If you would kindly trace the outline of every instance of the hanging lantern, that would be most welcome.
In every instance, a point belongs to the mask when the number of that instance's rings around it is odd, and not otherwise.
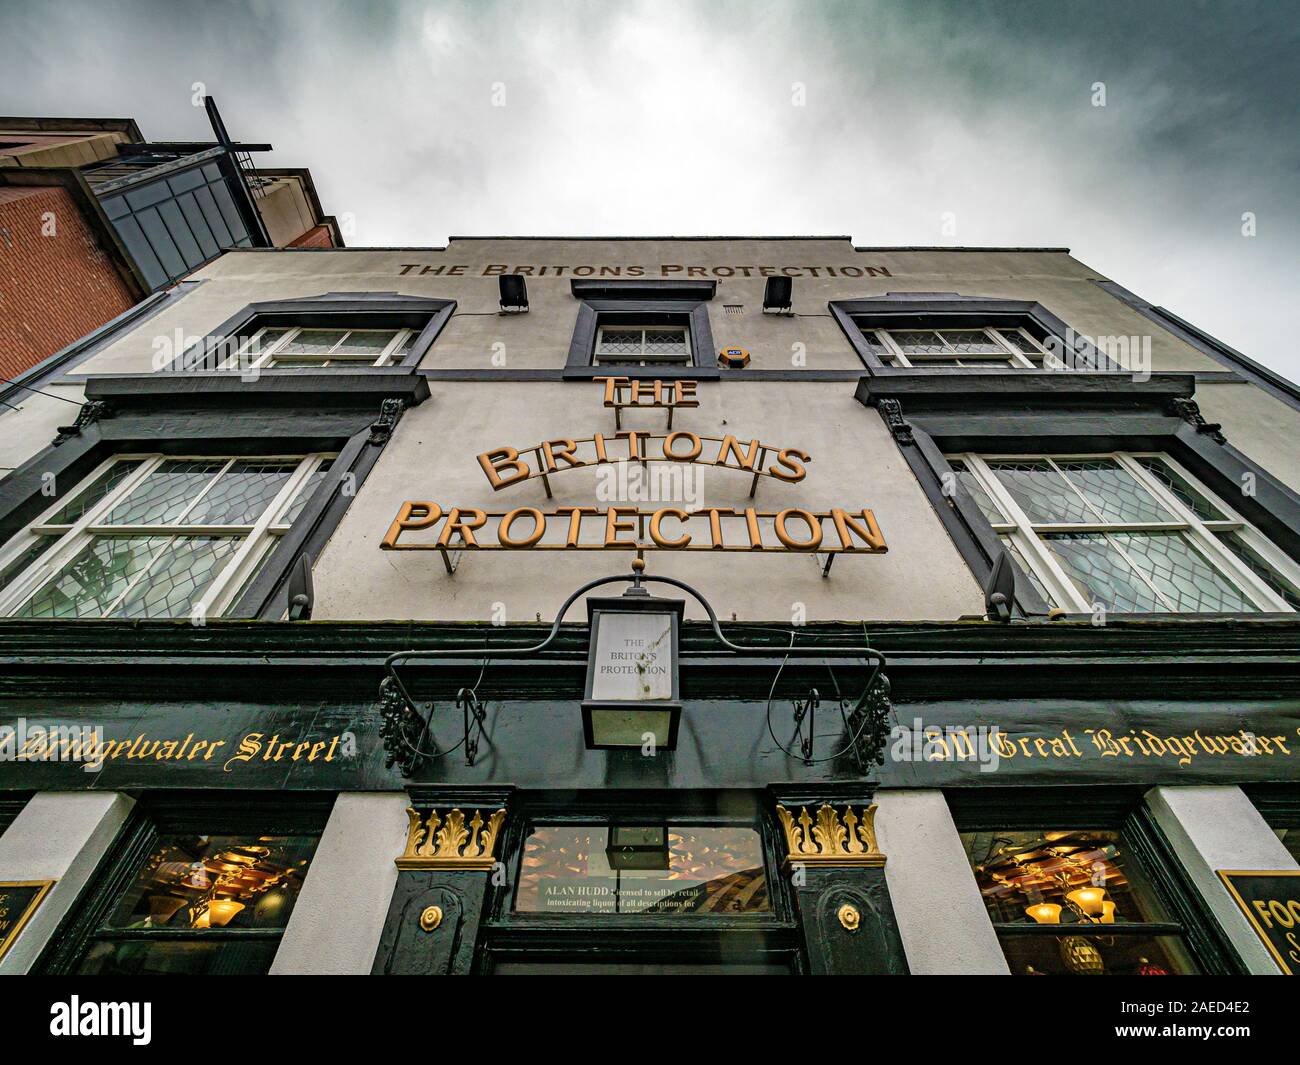
[[[587,599],[591,635],[586,686],[582,710],[586,748],[594,750],[612,750],[652,746],[657,750],[673,750],[676,744],[681,708],[677,660],[684,601],[653,597],[638,586],[617,597]]]
[[[611,869],[618,871],[642,870],[665,871],[670,870],[670,858],[667,825],[657,825],[648,827],[613,825],[608,829],[608,841],[605,851],[606,859]]]
[[[1070,936],[1062,939],[1059,944],[1059,949],[1062,960],[1071,973],[1078,975],[1102,975],[1106,972],[1102,955],[1088,938],[1080,936]]]
[[[1069,892],[1066,897],[1083,914],[1091,918],[1098,917],[1103,914],[1106,893],[1103,887],[1090,886]]]

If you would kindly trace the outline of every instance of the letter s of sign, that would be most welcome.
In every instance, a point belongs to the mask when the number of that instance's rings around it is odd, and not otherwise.
[[[776,458],[774,465],[770,467],[768,472],[777,479],[788,482],[799,482],[806,476],[806,469],[801,463],[811,461],[811,457],[800,449],[787,447],[780,450]]]
[[[223,767],[223,772],[230,772],[231,762],[248,762],[260,752],[263,733],[255,732],[246,735],[241,739],[237,753],[226,762]]]

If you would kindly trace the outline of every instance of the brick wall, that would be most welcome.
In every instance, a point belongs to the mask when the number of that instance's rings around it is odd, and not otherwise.
[[[322,224],[313,227],[289,243],[288,247],[302,247],[325,248],[333,247],[332,233],[327,225]]]
[[[11,378],[133,306],[129,290],[98,245],[67,191],[59,187],[24,188],[0,186],[0,377]],[[45,236],[43,229],[52,218],[54,232]]]

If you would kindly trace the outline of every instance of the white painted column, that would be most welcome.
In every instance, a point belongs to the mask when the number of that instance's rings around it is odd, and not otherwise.
[[[874,796],[879,807],[875,820],[878,843],[886,858],[886,881],[911,972],[917,975],[948,974],[1009,974],[1009,968],[989,918],[945,798],[939,789],[879,789]]]
[[[113,842],[135,802],[133,798],[118,792],[44,792],[34,795],[0,838],[0,881],[56,880],[55,884],[0,964],[0,976],[27,973]]]
[[[1203,786],[1185,787],[1159,786],[1145,794],[1146,803],[1199,892],[1252,973],[1280,975],[1280,970],[1216,874],[1217,869],[1297,869],[1297,864],[1259,812],[1238,786]]]
[[[397,879],[396,858],[404,851],[408,822],[405,811],[411,802],[405,793],[340,793],[335,802],[271,968],[271,974],[370,974]]]

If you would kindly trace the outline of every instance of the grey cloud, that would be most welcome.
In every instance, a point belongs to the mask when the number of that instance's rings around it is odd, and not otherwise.
[[[1297,20],[1295,4],[1119,2],[652,3],[92,3],[0,4],[4,109],[22,113],[132,116],[155,138],[203,137],[204,115],[190,104],[191,84],[202,81],[239,137],[275,143],[270,164],[311,166],[328,210],[355,215],[354,245],[441,244],[448,233],[844,232],[872,244],[1065,244],[1096,269],[1296,379],[1300,354],[1289,342],[1298,239]],[[1091,106],[1093,83],[1106,83],[1107,107]],[[1257,217],[1257,237],[1240,234],[1245,211]],[[944,211],[957,219],[954,239],[939,229]],[[806,106],[792,105],[795,83],[804,86]],[[493,107],[493,88],[504,88],[506,107]]]

